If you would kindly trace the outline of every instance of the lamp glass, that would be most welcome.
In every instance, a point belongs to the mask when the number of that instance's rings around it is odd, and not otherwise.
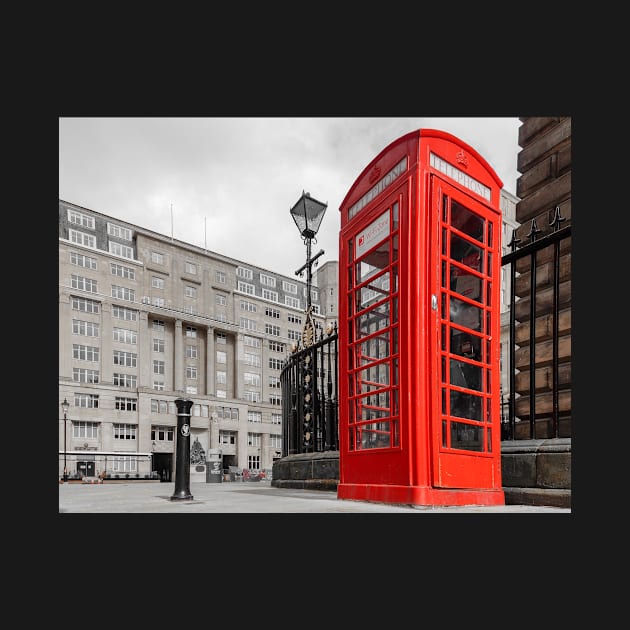
[[[327,208],[327,204],[319,201],[310,196],[309,192],[303,192],[302,196],[290,210],[292,216],[301,235],[308,238],[313,238],[318,231]]]
[[[68,410],[70,405],[69,404],[66,398],[64,398],[64,400],[61,404],[63,412],[66,413],[67,413]]]

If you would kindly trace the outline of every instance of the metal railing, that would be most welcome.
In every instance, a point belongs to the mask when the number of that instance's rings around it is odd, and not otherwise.
[[[564,221],[558,205],[549,224],[550,232],[541,238],[536,219],[532,220],[527,243],[517,250],[519,240],[513,235],[510,245],[512,251],[502,257],[502,266],[510,268],[510,310],[508,360],[507,372],[509,384],[507,413],[502,409],[502,440],[534,439],[571,437],[571,278],[570,269],[561,275],[561,264],[570,264],[570,247],[571,225],[561,228],[560,224]]]
[[[338,332],[336,323],[324,332],[321,328],[312,345],[297,347],[287,359],[280,375],[282,398],[282,456],[302,453],[332,451],[338,450]]]

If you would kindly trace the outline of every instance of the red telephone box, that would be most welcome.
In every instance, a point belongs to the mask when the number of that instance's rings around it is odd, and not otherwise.
[[[399,137],[376,156],[360,174],[340,205],[339,314],[348,318],[339,328],[339,498],[392,503],[425,505],[504,504],[500,457],[500,397],[501,181],[479,152],[449,133],[424,128]]]

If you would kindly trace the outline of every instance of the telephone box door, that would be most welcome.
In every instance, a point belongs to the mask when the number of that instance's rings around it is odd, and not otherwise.
[[[494,454],[501,449],[498,428],[500,374],[498,357],[500,353],[500,242],[501,218],[494,210],[434,175],[430,176],[431,247],[432,273],[430,284],[432,338],[430,345],[433,381],[431,389],[433,393],[431,419],[433,484],[442,488],[494,488],[499,477],[499,460]]]

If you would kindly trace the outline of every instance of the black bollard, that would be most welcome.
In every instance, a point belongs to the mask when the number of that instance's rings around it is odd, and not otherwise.
[[[192,500],[193,496],[190,491],[190,420],[193,401],[189,399],[180,399],[174,401],[177,408],[177,451],[176,456],[175,489],[174,493],[169,500]]]

